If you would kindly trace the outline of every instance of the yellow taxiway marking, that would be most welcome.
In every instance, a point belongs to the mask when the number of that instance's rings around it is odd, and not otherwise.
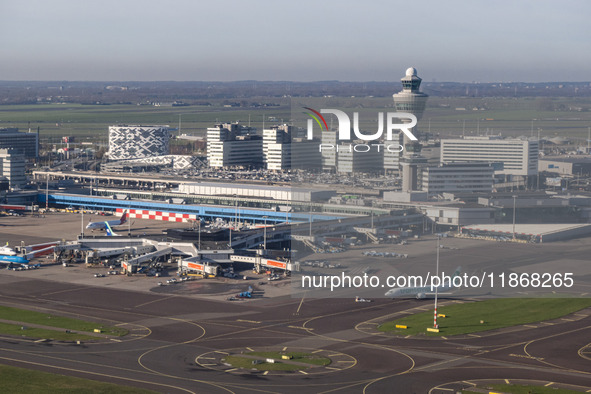
[[[537,328],[537,326],[529,325],[524,325],[524,327],[533,328]]]
[[[329,367],[325,367],[326,369],[335,370],[340,370],[340,368]]]
[[[300,370],[298,371],[301,373],[307,375],[308,373],[304,371]]]
[[[308,330],[310,331],[314,329],[312,328],[308,328],[300,326],[297,326],[289,325],[288,328],[304,330],[308,331]]]
[[[510,383],[508,379],[504,379],[506,384],[510,384]]]
[[[216,353],[227,355],[229,355],[229,353],[221,351],[213,351]]]
[[[281,350],[284,351],[288,350],[287,349],[287,347],[285,347]]]
[[[263,375],[267,375],[269,371],[268,370],[264,372]]]
[[[442,339],[447,340],[447,337],[443,336],[441,336]]]
[[[324,351],[321,349],[315,351],[313,351],[312,354],[318,353]]]
[[[466,334],[469,336],[473,337],[480,338],[481,336],[474,334]]]
[[[549,382],[549,383],[544,386],[547,387],[554,384],[554,382]]]
[[[236,368],[232,368],[234,369],[225,370],[225,372],[230,372],[235,371],[238,369]]]
[[[254,350],[252,348],[248,347],[246,347],[246,349],[252,352],[254,352]]]
[[[329,357],[333,357],[341,355],[340,353],[338,354],[333,354],[326,356]]]
[[[240,319],[235,320],[238,322],[243,322],[257,324],[261,324],[261,321],[248,320]]]
[[[201,359],[214,359],[215,361],[215,358],[213,357],[198,357]]]
[[[200,364],[203,366],[214,366],[218,364],[216,364]]]
[[[568,321],[571,322],[576,320],[572,319],[562,318],[561,320],[566,321]]]

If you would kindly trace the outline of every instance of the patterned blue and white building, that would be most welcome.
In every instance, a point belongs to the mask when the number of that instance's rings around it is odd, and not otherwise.
[[[168,125],[154,125],[150,126],[134,125],[118,125],[109,127],[109,160],[118,160],[135,159],[153,157],[165,155],[169,154],[169,144],[170,134]]]

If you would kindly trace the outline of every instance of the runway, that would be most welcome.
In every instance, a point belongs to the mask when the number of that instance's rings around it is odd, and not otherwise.
[[[422,306],[428,301],[406,300],[376,300],[371,303],[356,303],[351,299],[294,299],[287,296],[246,302],[232,302],[57,282],[21,276],[17,279],[0,274],[0,304],[39,310],[123,326],[131,332],[128,336],[105,343],[70,344],[50,343],[43,344],[16,338],[0,338],[0,363],[151,389],[159,392],[224,393],[378,393],[389,392],[412,393],[447,393],[462,387],[469,387],[481,379],[500,381],[534,380],[553,385],[570,384],[591,391],[591,311],[585,310],[554,321],[454,338],[403,338],[372,331],[369,323],[390,314]],[[260,349],[315,352],[330,357],[332,361],[328,366],[293,372],[266,372],[232,368],[220,361],[227,354]]]

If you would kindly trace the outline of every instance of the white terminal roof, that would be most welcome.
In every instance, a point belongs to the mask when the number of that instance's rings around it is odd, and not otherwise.
[[[271,198],[276,200],[307,201],[312,201],[322,199],[327,199],[336,194],[334,190],[316,190],[285,186],[277,186],[244,184],[208,182],[201,182],[197,183],[185,183],[179,185],[179,193],[184,193],[200,195],[225,195],[229,196],[233,195],[250,197],[265,198]]]

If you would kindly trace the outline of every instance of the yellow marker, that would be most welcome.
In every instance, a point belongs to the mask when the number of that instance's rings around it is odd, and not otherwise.
[[[439,333],[439,329],[433,328],[427,328],[427,331],[430,332],[434,332]]]
[[[97,333],[101,333],[102,332],[101,329],[94,329],[94,332]]]
[[[407,326],[405,325],[397,325],[394,327],[401,329],[407,329]]]
[[[292,356],[286,355],[282,355],[282,359],[287,360],[293,359],[292,358]]]
[[[446,315],[444,314],[438,314],[438,317],[446,318]]]

